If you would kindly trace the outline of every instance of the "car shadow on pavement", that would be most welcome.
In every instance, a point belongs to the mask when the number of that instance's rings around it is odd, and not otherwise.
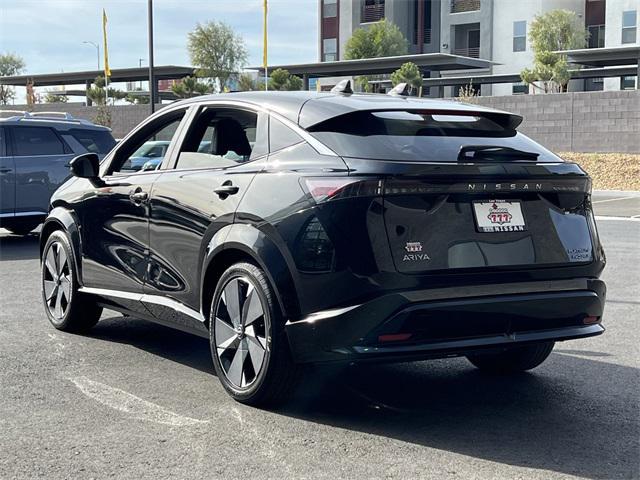
[[[4,261],[36,259],[39,258],[39,233],[32,233],[26,236],[22,236],[7,234],[0,235],[0,261]]]
[[[307,368],[294,396],[288,403],[274,410],[278,414],[306,421],[389,438],[499,463],[590,478],[638,478],[640,465],[637,455],[640,436],[639,407],[640,369],[605,362],[606,354],[576,349],[563,343],[544,365],[532,372],[506,376],[485,374],[475,369],[462,358],[403,364]],[[107,341],[125,343],[162,357],[205,372],[213,373],[207,340],[137,319],[108,316],[96,326],[90,336]]]
[[[201,371],[214,374],[214,370],[211,360],[208,341],[203,338],[140,319],[129,317],[124,317],[109,311],[105,313],[100,321],[90,332],[87,336],[106,341],[127,344],[153,354]]]

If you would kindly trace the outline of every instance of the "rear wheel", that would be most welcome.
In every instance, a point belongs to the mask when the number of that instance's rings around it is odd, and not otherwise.
[[[79,286],[76,267],[71,247],[66,234],[62,231],[54,231],[48,238],[44,248],[41,267],[42,295],[46,313],[50,321],[55,328],[64,331],[79,333],[86,332],[98,322],[103,309],[95,303],[92,298],[78,291]]]
[[[530,370],[538,366],[544,362],[550,354],[554,346],[554,342],[545,342],[509,348],[503,352],[472,355],[467,356],[468,360],[479,369],[499,373],[506,373]]]
[[[226,390],[234,399],[243,403],[254,405],[272,404],[285,398],[291,391],[297,377],[298,367],[292,362],[284,327],[284,320],[264,272],[254,265],[247,263],[237,263],[225,271],[218,282],[213,298],[209,321],[211,351],[216,374]]]

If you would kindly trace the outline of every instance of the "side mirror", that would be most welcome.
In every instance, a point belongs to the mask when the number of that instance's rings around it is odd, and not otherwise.
[[[76,177],[89,179],[88,180],[96,187],[104,185],[99,176],[99,159],[97,154],[93,153],[85,153],[72,159],[69,165],[72,175]]]

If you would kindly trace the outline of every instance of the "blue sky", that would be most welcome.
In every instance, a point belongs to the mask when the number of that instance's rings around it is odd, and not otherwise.
[[[93,69],[97,67],[95,48],[81,43],[86,39],[102,45],[101,12],[103,7],[107,10],[109,59],[111,69],[138,66],[140,57],[147,62],[147,0],[0,0],[0,52],[11,52],[20,55],[26,62],[26,73],[32,74]],[[186,49],[187,35],[197,24],[212,20],[225,21],[244,38],[249,54],[249,65],[257,65],[262,63],[262,0],[154,0],[154,14],[155,64],[190,65]],[[317,60],[317,0],[269,0],[269,64],[308,62]]]

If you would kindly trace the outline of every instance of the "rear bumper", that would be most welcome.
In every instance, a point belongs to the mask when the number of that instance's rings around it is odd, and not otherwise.
[[[605,329],[599,324],[604,308],[606,288],[602,281],[594,279],[575,279],[556,281],[472,286],[391,293],[360,305],[316,313],[298,321],[287,323],[286,330],[295,362],[365,361],[395,361],[463,355],[477,350],[496,349],[527,342],[568,340],[601,334]],[[588,316],[591,323],[584,324]]]

